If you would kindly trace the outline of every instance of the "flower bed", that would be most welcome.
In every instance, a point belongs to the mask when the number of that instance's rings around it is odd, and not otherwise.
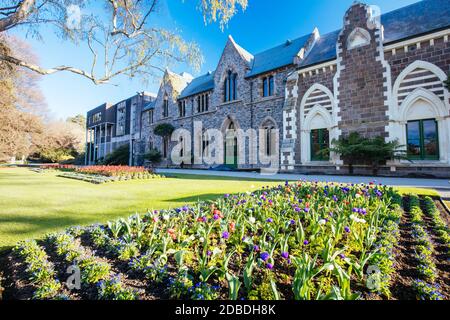
[[[423,212],[420,206],[420,198],[416,195],[410,195],[410,205],[409,203],[412,225],[412,236],[415,242],[415,253],[414,257],[417,263],[417,270],[421,278],[414,280],[414,288],[416,289],[418,298],[422,300],[443,300],[444,297],[440,291],[440,287],[436,282],[438,275],[433,256],[436,254],[434,246],[424,225]]]
[[[162,178],[162,176],[155,174],[150,170],[143,167],[115,166],[94,166],[80,167],[69,165],[45,165],[38,170],[57,170],[65,172],[58,175],[60,177],[84,181],[96,184],[101,184],[109,182],[133,180],[136,179],[151,179]]]
[[[152,174],[152,171],[143,167],[116,166],[88,166],[86,167],[80,167],[76,168],[76,172],[84,174],[99,175],[111,177],[124,177],[139,178],[149,175],[147,174]]]
[[[97,176],[93,175],[83,174],[72,172],[68,172],[60,174],[57,176],[60,177],[77,180],[83,181],[96,184],[101,184],[109,182],[113,182],[117,180],[115,177]]]
[[[93,299],[136,299],[149,297],[198,300],[227,299],[295,299],[299,300],[358,299],[389,299],[396,274],[394,248],[399,239],[399,222],[403,212],[400,206],[402,199],[392,188],[374,185],[348,185],[299,182],[239,195],[227,195],[216,201],[171,210],[155,211],[110,222],[106,225],[75,228],[48,238],[47,255],[61,257],[68,264],[75,263],[80,266],[84,290],[80,297],[85,297],[87,292],[95,292]],[[138,288],[145,288],[146,292],[139,292],[122,282],[129,277]],[[417,241],[428,240],[417,228]],[[423,279],[436,279],[423,268]],[[416,281],[416,292],[419,292],[420,281]],[[411,251],[411,257],[423,258]],[[426,244],[421,253],[426,253]]]

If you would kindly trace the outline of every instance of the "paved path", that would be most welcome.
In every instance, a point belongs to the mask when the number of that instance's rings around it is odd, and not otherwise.
[[[279,180],[284,181],[289,180],[324,181],[346,183],[364,183],[375,182],[391,186],[399,186],[425,188],[432,188],[437,190],[443,195],[441,196],[450,198],[450,181],[443,179],[429,179],[407,178],[381,177],[344,176],[307,175],[295,174],[262,175],[256,172],[231,172],[223,171],[201,170],[163,169],[159,169],[156,171],[163,174],[166,173],[217,176],[234,177],[244,179],[252,178],[253,179]]]

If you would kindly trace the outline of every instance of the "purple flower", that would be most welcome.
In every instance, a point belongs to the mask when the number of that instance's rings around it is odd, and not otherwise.
[[[260,257],[265,263],[270,257],[269,253],[265,252],[264,252],[262,253],[261,253]]]
[[[302,210],[298,207],[294,207],[296,208],[294,209],[296,212],[300,212]]]
[[[358,208],[354,208],[351,210],[355,213],[356,213],[360,210]]]
[[[260,249],[258,245],[254,245],[253,248],[254,251],[257,252],[260,250]]]
[[[229,239],[229,233],[225,231],[225,232],[222,233],[222,238],[225,239]]]
[[[339,255],[341,259],[345,259],[347,257],[343,254],[341,254]]]
[[[266,221],[266,222],[271,223],[273,222],[273,219],[272,218],[268,218]]]
[[[266,268],[270,270],[272,270],[274,267],[274,265],[270,263],[267,263]]]
[[[304,245],[308,245],[309,243],[308,239],[307,241],[306,239],[303,243]]]
[[[346,233],[350,233],[350,229],[347,225],[344,229]]]
[[[208,250],[207,253],[208,258],[209,257],[212,256],[213,252],[212,254],[212,251]]]
[[[290,225],[295,225],[296,224],[295,220],[291,219],[293,220],[290,220]]]
[[[224,197],[226,199],[228,199],[230,196],[230,194],[225,194]]]
[[[214,220],[217,220],[221,217],[217,214],[213,214],[215,215],[213,216]]]
[[[304,212],[307,213],[311,210],[310,209],[306,207],[305,209],[304,207]]]
[[[280,255],[285,259],[288,259],[289,257],[289,253],[288,252],[284,252]]]

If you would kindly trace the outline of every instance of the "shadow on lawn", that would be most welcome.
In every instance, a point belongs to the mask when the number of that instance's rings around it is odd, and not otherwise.
[[[163,173],[164,177],[171,178],[183,180],[207,180],[230,181],[236,181],[240,182],[245,181],[258,182],[262,183],[266,182],[271,183],[276,182],[283,183],[281,180],[277,179],[268,179],[250,178],[228,177],[224,176],[206,175],[191,175],[187,174],[169,173]]]
[[[201,201],[211,200],[215,200],[219,198],[224,196],[225,195],[221,193],[218,193],[214,194],[203,194],[186,197],[177,198],[169,199],[164,200],[164,202],[174,202],[187,204],[186,203]]]
[[[42,234],[48,232],[52,230],[60,230],[68,227],[73,225],[77,225],[83,223],[82,219],[73,218],[65,216],[53,217],[47,217],[28,215],[21,215],[19,216],[11,214],[6,216],[0,216],[0,225],[6,224],[10,224],[15,225],[9,229],[11,230],[3,230],[2,235],[7,237],[12,236],[17,234],[18,230],[22,233],[28,233],[26,234],[35,233]]]

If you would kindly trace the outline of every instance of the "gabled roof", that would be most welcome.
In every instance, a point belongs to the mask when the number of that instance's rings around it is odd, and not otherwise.
[[[235,42],[231,35],[229,37],[229,41],[231,42],[243,59],[247,61],[249,64],[253,61],[254,57],[253,55],[239,45]]]
[[[187,98],[188,97],[194,95],[198,93],[205,92],[214,89],[214,72],[209,72],[206,74],[196,78],[190,82],[188,86],[182,91],[179,97],[179,99]]]
[[[428,33],[445,28],[450,26],[450,0],[423,0],[421,1],[382,15],[381,22],[384,28],[384,44],[389,43]],[[238,45],[230,38],[237,50],[250,64],[251,68],[245,77],[250,77],[286,66],[290,65],[294,63],[294,59],[300,51],[307,43],[311,36],[310,34],[304,36],[262,52],[254,56]],[[304,68],[325,62],[336,59],[336,44],[341,30],[337,30],[326,34],[321,35],[305,58],[299,64],[300,68]],[[181,98],[183,98],[214,89],[214,73],[201,76],[193,80],[182,92]]]
[[[317,40],[314,46],[304,60],[301,61],[299,65],[301,67],[305,67],[313,65],[319,63],[335,59],[336,57],[336,45],[340,31],[338,30],[333,32],[323,35]]]
[[[291,41],[289,40],[283,44],[260,53],[255,55],[252,67],[246,76],[250,77],[266,72],[277,69],[281,67],[293,64],[295,58],[300,51],[305,45],[309,38],[310,38],[311,34],[306,35]]]

